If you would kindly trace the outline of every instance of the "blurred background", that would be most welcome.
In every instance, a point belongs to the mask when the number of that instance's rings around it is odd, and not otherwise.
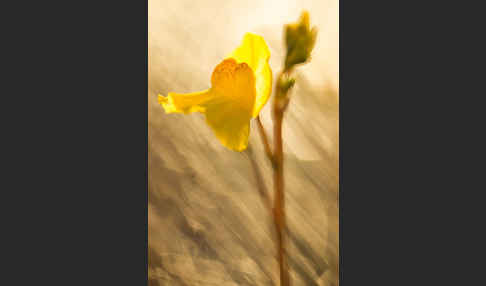
[[[249,150],[241,153],[230,151],[222,146],[205,123],[204,116],[198,113],[188,115],[166,114],[157,102],[157,94],[194,92],[209,88],[211,74],[215,66],[240,43],[245,32],[257,33],[264,37],[271,51],[270,64],[275,78],[282,67],[284,54],[283,29],[284,24],[297,21],[303,8],[309,11],[311,25],[317,26],[319,31],[311,62],[297,68],[295,72],[296,84],[292,92],[292,99],[284,120],[283,133],[285,158],[286,206],[288,226],[289,263],[293,285],[338,285],[339,245],[338,225],[339,205],[338,165],[339,153],[339,102],[338,93],[339,53],[338,0],[293,1],[217,0],[198,1],[180,0],[176,1],[148,0],[148,80],[149,200],[148,211],[149,285],[275,285],[278,281],[278,267],[274,242],[275,232],[273,222],[258,193],[258,182],[262,181],[269,193],[273,195],[272,169],[264,154],[256,123],[252,121]],[[261,114],[263,124],[270,135],[272,129],[271,104],[267,104]],[[259,168],[261,177],[256,176],[254,166]]]

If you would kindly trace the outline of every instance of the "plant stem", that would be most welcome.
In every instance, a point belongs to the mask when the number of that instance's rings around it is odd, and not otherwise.
[[[284,167],[283,144],[282,139],[282,126],[284,113],[288,105],[289,101],[288,93],[289,88],[283,89],[281,85],[283,79],[289,75],[290,70],[285,70],[278,75],[276,93],[273,103],[272,113],[273,117],[273,136],[274,146],[273,153],[270,147],[269,140],[259,116],[257,118],[258,127],[262,140],[266,154],[272,164],[274,172],[273,176],[274,184],[274,194],[273,215],[276,232],[276,240],[279,266],[280,286],[290,286],[290,277],[286,249],[286,227],[285,208],[284,185],[284,175],[283,171]],[[270,198],[264,195],[261,196],[267,206]],[[254,164],[255,171],[257,166]],[[261,194],[265,193],[260,190]]]
[[[275,118],[274,134],[275,138],[275,150],[274,187],[275,194],[274,197],[274,219],[277,232],[278,254],[280,270],[280,285],[285,286],[289,286],[289,277],[285,245],[285,230],[286,228],[285,211],[284,182],[283,171],[283,164],[282,141],[281,136],[282,118],[279,114]]]
[[[257,117],[257,123],[260,134],[262,139],[262,144],[263,142],[265,152],[268,158],[272,164],[274,163],[273,156],[270,146],[269,141],[259,115]]]
[[[287,89],[283,95],[281,92],[280,83],[285,73],[285,71],[278,76],[277,88],[276,95],[274,99],[273,109],[274,131],[274,151],[273,155],[274,179],[274,220],[277,232],[278,258],[280,270],[280,286],[290,286],[290,278],[286,252],[286,239],[285,235],[286,231],[285,205],[284,186],[284,175],[283,171],[284,165],[283,147],[282,138],[282,125],[284,112],[288,104]]]

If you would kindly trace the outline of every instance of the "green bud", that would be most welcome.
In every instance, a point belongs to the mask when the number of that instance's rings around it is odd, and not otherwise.
[[[281,91],[280,94],[283,95],[287,93],[290,88],[292,88],[295,83],[295,79],[293,78],[282,78],[282,79],[279,84],[279,87]]]
[[[307,62],[310,58],[315,42],[317,34],[317,28],[315,27],[310,28],[309,19],[309,15],[307,11],[305,11],[301,14],[299,22],[291,24],[286,25],[285,30],[285,38],[287,49],[287,53],[285,63],[285,69],[288,70],[294,66],[294,65]]]

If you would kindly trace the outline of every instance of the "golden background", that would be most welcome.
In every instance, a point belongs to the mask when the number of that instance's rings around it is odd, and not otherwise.
[[[309,11],[311,24],[317,26],[319,31],[311,62],[301,66],[295,72],[296,84],[292,92],[292,99],[284,120],[283,134],[285,155],[286,207],[289,232],[289,261],[293,285],[338,285],[339,244],[338,225],[339,204],[338,200],[339,118],[338,77],[339,55],[338,1],[234,1],[174,1],[148,0],[148,45],[149,67],[148,79],[149,153],[149,204],[148,209],[149,285],[276,285],[278,278],[273,222],[257,191],[257,179],[252,166],[258,165],[268,192],[273,193],[271,166],[265,157],[255,122],[251,122],[250,150],[240,153],[228,150],[221,145],[205,122],[202,114],[182,115],[167,115],[157,101],[157,93],[165,95],[170,91],[185,93],[210,88],[210,76],[215,66],[238,45],[246,32],[258,33],[264,37],[271,51],[270,64],[275,77],[282,67],[285,49],[283,39],[283,24],[297,21],[303,8]],[[271,135],[270,103],[260,113],[267,132]]]

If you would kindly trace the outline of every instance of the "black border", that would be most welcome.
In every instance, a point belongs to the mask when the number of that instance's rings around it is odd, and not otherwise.
[[[4,11],[15,16],[2,40],[7,50],[3,53],[10,61],[3,64],[9,75],[3,81],[6,88],[3,106],[4,122],[9,124],[2,135],[6,152],[3,161],[7,171],[2,178],[2,217],[9,222],[2,224],[3,247],[2,256],[6,263],[2,277],[9,280],[1,285],[45,284],[50,285],[147,285],[148,189],[147,177],[148,123],[147,96],[148,18],[147,1],[83,1],[78,3],[64,2],[20,3],[17,10],[13,7]]]

